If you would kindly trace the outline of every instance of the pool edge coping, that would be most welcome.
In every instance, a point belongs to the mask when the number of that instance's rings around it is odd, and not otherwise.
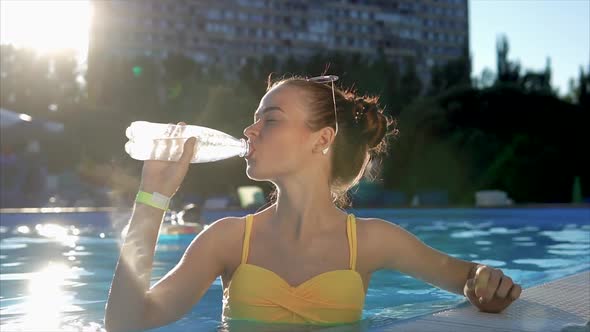
[[[582,287],[583,290],[585,285],[588,296],[584,299],[588,302],[587,310],[584,313],[586,317],[579,317],[586,322],[590,322],[590,269],[584,271],[575,273],[550,281],[541,283],[524,289],[520,298],[504,311],[498,314],[493,314],[480,312],[472,306],[470,302],[466,299],[462,302],[445,309],[438,310],[433,312],[402,320],[382,328],[378,331],[399,331],[401,328],[404,331],[422,331],[429,330],[425,323],[432,323],[437,321],[442,322],[446,320],[450,323],[454,323],[454,326],[448,326],[452,329],[440,329],[437,331],[472,331],[474,326],[463,325],[451,316],[454,314],[461,314],[472,315],[489,318],[492,320],[499,320],[505,318],[513,312],[510,311],[516,311],[515,305],[527,306],[518,300],[529,300],[529,295],[531,291],[539,291],[543,289],[556,289],[566,284],[570,280],[585,277],[586,282]],[[538,331],[536,330],[514,329],[510,326],[503,326],[501,331]],[[584,292],[567,293],[582,299]],[[489,331],[498,331],[498,326],[489,326]],[[457,326],[463,326],[463,329],[457,330]],[[553,328],[549,330],[538,330],[540,331],[555,331]],[[480,331],[488,331],[486,330],[481,330],[481,326],[477,325]],[[514,320],[510,322],[514,323]]]

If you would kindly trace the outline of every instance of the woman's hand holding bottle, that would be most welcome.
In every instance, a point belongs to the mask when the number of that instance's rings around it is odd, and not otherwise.
[[[145,160],[143,165],[140,190],[151,193],[156,192],[169,197],[173,196],[179,188],[187,173],[190,162],[195,152],[196,137],[192,137],[184,142],[182,155],[178,161]],[[184,122],[180,122],[176,125],[170,124],[167,133],[167,137],[181,137],[186,125]],[[169,140],[170,144],[173,144],[173,140]]]

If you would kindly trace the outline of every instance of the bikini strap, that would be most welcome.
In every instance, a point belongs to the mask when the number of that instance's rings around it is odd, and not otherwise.
[[[243,241],[242,256],[241,263],[244,264],[247,262],[248,255],[249,251],[249,247],[251,230],[252,227],[253,215],[250,214],[246,216],[246,220],[244,237]]]
[[[354,214],[349,214],[347,220],[347,234],[349,246],[350,260],[349,259],[350,269],[354,271],[356,269],[357,251],[357,243],[356,220]]]

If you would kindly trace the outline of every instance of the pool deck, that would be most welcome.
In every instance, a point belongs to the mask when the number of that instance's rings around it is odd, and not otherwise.
[[[590,270],[523,290],[520,299],[516,301],[508,308],[500,314],[492,314],[480,312],[470,304],[463,304],[455,308],[407,320],[380,330],[385,331],[451,331],[455,332],[468,331],[520,332],[525,331],[562,331],[567,325],[586,325],[590,320]],[[571,326],[567,331],[590,331],[590,326],[578,327]]]

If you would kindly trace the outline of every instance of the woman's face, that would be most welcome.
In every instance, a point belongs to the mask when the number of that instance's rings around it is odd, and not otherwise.
[[[247,163],[246,173],[252,180],[268,180],[273,181],[290,174],[303,170],[311,164],[309,161],[312,157],[313,141],[313,133],[305,124],[307,113],[305,104],[307,96],[298,88],[283,84],[269,90],[261,100],[259,106],[254,115],[254,123],[244,130],[244,134],[249,140],[251,152],[246,159]]]

